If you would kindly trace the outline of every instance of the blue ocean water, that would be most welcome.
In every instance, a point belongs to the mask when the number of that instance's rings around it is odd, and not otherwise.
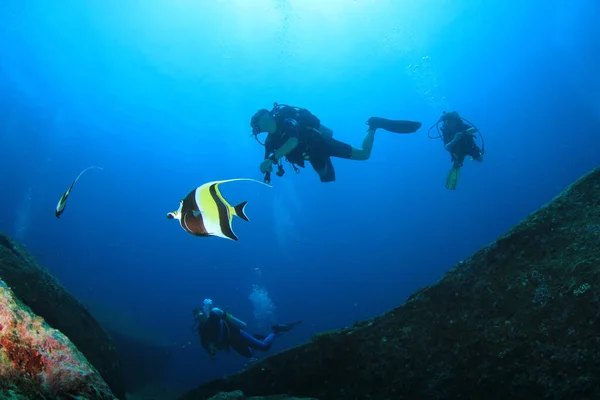
[[[301,319],[303,324],[277,340],[272,353],[303,343],[316,333],[346,326],[399,305],[417,288],[436,282],[453,265],[496,238],[600,162],[600,33],[596,24],[600,5],[592,0],[529,2],[354,0],[109,1],[97,2],[6,1],[0,3],[0,229],[25,244],[42,263],[109,328],[169,348],[170,358],[165,384],[186,388],[242,368],[248,361],[231,352],[209,360],[191,329],[192,311],[207,297],[262,332],[270,325]],[[165,217],[189,191],[208,181],[242,177],[262,180],[258,167],[264,151],[250,136],[249,120],[256,110],[271,107],[274,101],[306,107],[334,130],[335,138],[360,147],[369,116],[421,121],[424,127],[409,136],[378,131],[371,159],[364,162],[334,159],[337,182],[322,184],[310,167],[296,174],[288,167],[283,178],[273,177],[272,189],[246,182],[225,183],[220,189],[232,205],[247,199],[250,222],[233,221],[239,241],[193,237]],[[439,140],[428,140],[426,131],[444,111],[456,110],[478,126],[485,139],[486,151],[484,163],[466,162],[457,191],[443,187],[451,159]],[[104,169],[88,171],[78,182],[60,219],[54,217],[54,206],[78,173],[91,164]]]

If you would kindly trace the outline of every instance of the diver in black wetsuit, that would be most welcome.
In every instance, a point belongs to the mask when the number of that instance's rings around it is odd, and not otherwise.
[[[302,321],[298,321],[290,324],[273,325],[271,328],[272,333],[265,335],[251,334],[246,331],[247,325],[242,321],[234,317],[230,314],[216,307],[212,307],[212,301],[206,298],[203,309],[194,309],[195,324],[194,328],[198,332],[202,346],[212,359],[218,350],[228,350],[232,348],[241,355],[247,358],[251,358],[254,350],[268,351],[273,343],[277,335],[290,330]]]
[[[265,156],[260,165],[260,171],[265,174],[265,181],[269,182],[273,164],[278,165],[277,175],[282,176],[284,172],[280,161],[285,158],[298,173],[297,166],[303,167],[308,160],[320,178],[321,182],[335,182],[335,172],[331,159],[333,157],[355,160],[366,160],[370,157],[376,130],[380,128],[395,133],[414,133],[422,126],[420,122],[393,120],[374,117],[367,121],[368,129],[361,148],[355,148],[348,144],[334,139],[332,130],[322,124],[318,118],[305,109],[283,105],[276,104],[272,110],[262,109],[256,112],[251,119],[250,125],[254,136],[258,140],[258,134],[264,132],[268,133],[265,143]]]
[[[433,139],[438,138],[442,139],[446,150],[451,154],[452,166],[448,174],[446,182],[446,188],[450,190],[455,190],[457,186],[460,176],[460,170],[463,165],[465,159],[468,155],[474,160],[479,162],[483,161],[484,148],[477,145],[475,141],[477,129],[474,125],[460,117],[456,110],[451,112],[444,112],[436,124],[429,129],[428,136]],[[433,137],[429,134],[434,127],[438,127],[439,123],[443,124],[439,130],[440,132],[438,137]],[[483,144],[483,137],[479,134]]]

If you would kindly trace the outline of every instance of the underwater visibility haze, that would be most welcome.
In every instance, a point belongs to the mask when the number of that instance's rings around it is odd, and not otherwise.
[[[194,311],[206,297],[259,332],[268,333],[271,325],[302,320],[302,324],[276,339],[270,353],[303,343],[316,333],[347,326],[400,305],[414,290],[437,281],[448,269],[537,209],[600,161],[600,35],[594,22],[600,6],[591,0],[569,2],[349,0],[113,1],[3,1],[0,6],[0,207],[0,229],[22,243],[110,330],[167,348],[170,356],[164,383],[184,390],[242,368],[249,361],[233,352],[208,357],[192,329]],[[252,136],[251,119],[258,109],[271,109],[274,102],[306,108],[332,130],[334,138],[360,148],[370,116],[421,122],[417,132],[399,135],[378,129],[370,159],[361,162],[334,158],[336,181],[323,183],[309,164],[298,172],[284,162],[285,175],[271,177],[271,188],[251,182],[230,182],[218,188],[231,207],[246,201],[247,222],[235,216],[231,224],[239,241],[191,235],[167,217],[192,190],[208,182],[239,178],[264,180],[259,167],[265,150]],[[440,139],[429,139],[427,131],[445,112],[456,111],[475,125],[486,143],[482,163],[466,159],[456,191],[444,186],[452,162]],[[55,215],[59,199],[83,169],[92,166],[76,183],[58,220]]]

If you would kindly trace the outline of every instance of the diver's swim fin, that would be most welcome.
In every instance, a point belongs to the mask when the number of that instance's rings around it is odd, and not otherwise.
[[[272,332],[276,334],[289,331],[295,327],[295,326],[300,324],[303,321],[298,321],[288,324],[283,324],[273,325],[271,328]]]
[[[458,184],[458,183],[460,176],[460,168],[457,168],[453,166],[450,170],[447,177],[446,184],[446,188],[450,190],[455,190]]]
[[[367,121],[367,125],[372,129],[383,129],[390,132],[403,134],[414,133],[423,125],[419,122],[400,120],[391,120],[383,118],[376,117],[372,117]]]

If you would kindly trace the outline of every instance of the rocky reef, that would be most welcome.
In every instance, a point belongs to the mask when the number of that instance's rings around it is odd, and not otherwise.
[[[222,392],[217,394],[208,400],[315,400],[317,399],[303,398],[291,397],[284,395],[278,395],[262,397],[246,397],[244,393],[238,390],[239,391],[227,392],[228,393]]]
[[[600,398],[600,210],[600,168],[583,177],[546,205],[495,241],[455,266],[438,282],[411,295],[403,305],[374,319],[358,323],[352,328],[318,335],[309,343],[272,356],[237,374],[205,384],[183,396],[184,400],[207,399],[219,392],[239,389],[248,395],[262,396],[280,393],[326,399],[505,399],[509,398],[546,399]]]
[[[11,289],[15,296],[35,314],[42,317],[48,325],[66,335],[69,339],[102,376],[116,397],[125,399],[125,391],[122,370],[113,340],[82,304],[62,287],[53,276],[30,255],[24,247],[4,235],[0,234],[0,277]]]
[[[115,399],[114,395],[96,370],[63,334],[49,326],[43,319],[36,315],[16,297],[10,288],[0,279],[0,397],[8,399],[61,399],[65,398],[106,399]]]

